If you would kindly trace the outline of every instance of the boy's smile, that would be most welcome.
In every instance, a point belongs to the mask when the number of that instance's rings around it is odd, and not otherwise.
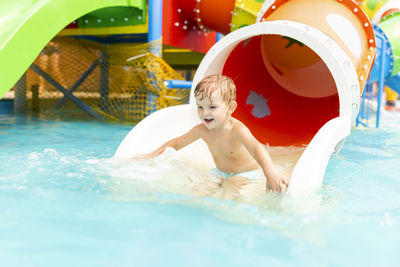
[[[200,97],[196,97],[196,102],[198,109],[198,115],[204,124],[208,129],[217,129],[221,127],[230,116],[228,105],[225,101],[223,101],[219,93],[214,93],[211,95],[211,99],[206,97],[200,100]]]

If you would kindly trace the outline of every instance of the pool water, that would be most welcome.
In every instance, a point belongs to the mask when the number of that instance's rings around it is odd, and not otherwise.
[[[400,241],[400,138],[400,115],[385,116],[380,129],[354,129],[339,155],[332,157],[328,165],[323,187],[317,194],[301,199],[295,199],[277,194],[265,194],[233,201],[211,196],[199,196],[191,194],[196,183],[193,177],[201,175],[201,171],[178,160],[172,155],[154,161],[137,163],[116,161],[111,158],[123,138],[131,129],[130,125],[104,123],[89,121],[57,121],[0,115],[0,250],[1,266],[398,266]]]

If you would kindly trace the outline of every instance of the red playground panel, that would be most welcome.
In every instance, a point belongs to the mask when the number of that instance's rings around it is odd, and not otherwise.
[[[201,30],[198,26],[196,19],[195,8],[196,10],[196,0],[163,0],[163,25],[162,40],[163,44],[186,49],[189,49],[197,52],[206,53],[216,41],[216,32],[210,32]]]

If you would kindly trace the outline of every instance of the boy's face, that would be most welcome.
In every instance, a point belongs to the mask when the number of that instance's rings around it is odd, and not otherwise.
[[[211,98],[204,97],[204,98],[200,100],[200,96],[196,96],[196,104],[198,108],[198,116],[208,129],[216,129],[220,127],[225,122],[228,117],[233,111],[230,105],[223,101],[219,93],[215,92],[211,95]]]

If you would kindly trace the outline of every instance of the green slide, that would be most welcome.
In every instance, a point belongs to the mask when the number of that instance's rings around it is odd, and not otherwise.
[[[17,0],[13,1],[5,0],[0,0],[0,98],[15,84],[35,59],[47,43],[60,31],[71,22],[91,12],[102,8],[111,7],[137,7],[141,9],[146,9],[142,0]]]
[[[400,12],[397,12],[392,14],[385,17],[378,25],[383,31],[389,40],[391,48],[392,48],[394,57],[393,60],[393,66],[392,77],[400,72],[400,34],[399,30],[400,20]]]

